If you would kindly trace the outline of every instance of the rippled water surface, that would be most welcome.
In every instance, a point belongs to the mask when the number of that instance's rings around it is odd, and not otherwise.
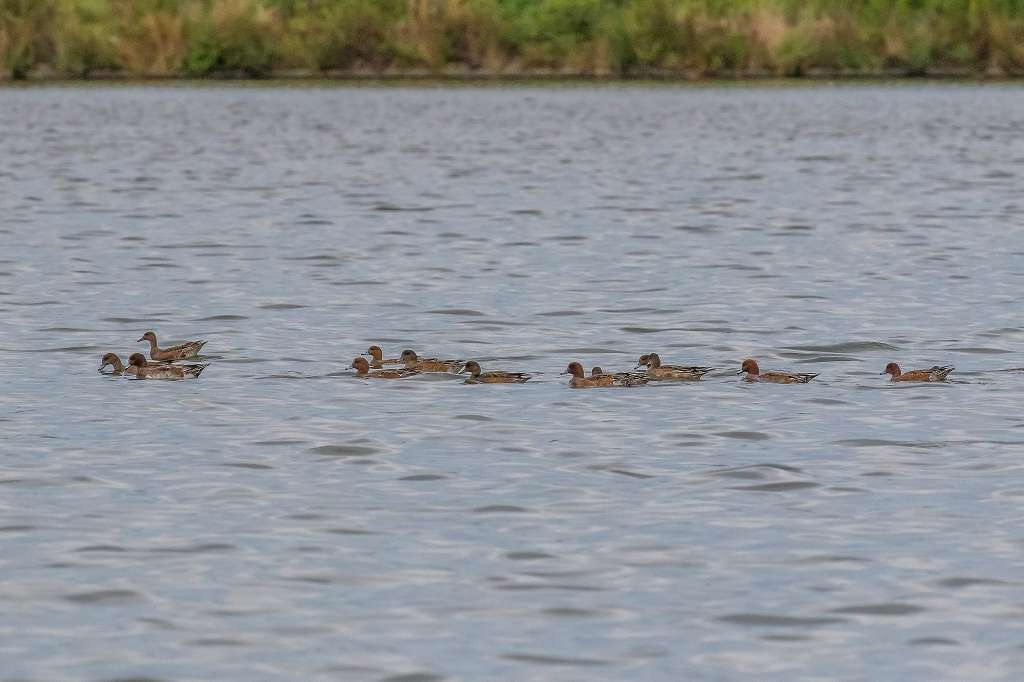
[[[0,89],[0,680],[153,679],[531,680],[797,678],[1018,680],[1024,664],[1024,371],[1024,306],[1024,87],[926,86],[450,88],[105,87]],[[344,370],[370,343],[536,374],[526,386],[473,386],[441,374],[388,383],[356,380]],[[145,382],[96,373],[102,353],[143,350],[134,340],[151,327],[166,341],[206,338],[209,367],[197,382]],[[651,350],[669,362],[719,367],[698,384],[573,391],[558,374],[572,360],[622,371]],[[766,368],[821,373],[805,387],[741,383],[734,372],[748,355]],[[889,360],[909,368],[956,364],[946,385],[891,385],[879,374]]]

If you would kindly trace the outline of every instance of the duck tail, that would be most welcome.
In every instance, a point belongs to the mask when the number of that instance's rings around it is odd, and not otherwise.
[[[195,365],[190,367],[188,371],[191,375],[198,378],[205,368],[209,367],[209,363],[205,363],[207,364]]]

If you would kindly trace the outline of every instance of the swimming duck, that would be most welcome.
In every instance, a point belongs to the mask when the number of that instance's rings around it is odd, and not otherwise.
[[[368,361],[365,357],[360,356],[353,359],[350,368],[356,369],[356,376],[366,378],[391,379],[397,379],[409,377],[417,375],[421,373],[419,369],[386,369],[370,372],[370,365]]]
[[[371,357],[370,366],[372,368],[380,368],[386,365],[402,364],[404,362],[400,359],[383,359],[383,353],[381,348],[377,345],[373,345],[368,348],[367,352],[362,354]]]
[[[646,373],[651,379],[666,380],[688,380],[695,381],[700,379],[705,374],[713,370],[709,367],[692,366],[662,365],[659,355],[651,352],[640,357],[636,368],[647,367]]]
[[[944,381],[946,378],[955,368],[951,366],[934,366],[929,369],[913,370],[902,373],[898,364],[894,362],[890,362],[886,366],[883,374],[890,374],[892,382],[903,381],[926,382],[935,382]]]
[[[745,374],[746,381],[761,381],[773,383],[807,383],[819,374],[776,372],[769,372],[761,373],[756,361],[752,359],[747,359],[743,361],[739,374]]]
[[[415,352],[407,349],[402,352],[401,359],[404,364],[406,369],[417,369],[423,372],[443,372],[441,373],[461,372],[465,364],[462,360],[447,360],[425,359],[419,358]]]
[[[144,355],[140,353],[133,353],[129,360],[129,366],[135,368],[134,375],[139,379],[174,379],[197,378],[209,364],[186,364],[182,365],[162,364],[148,364]]]
[[[102,372],[105,367],[109,365],[112,366],[112,374],[117,375],[126,374],[135,375],[137,369],[132,365],[124,366],[121,361],[118,355],[108,351],[101,359],[101,365],[97,371]],[[153,362],[147,361],[146,365],[162,365],[167,363]]]
[[[613,380],[613,384],[627,387],[631,386],[644,385],[651,379],[646,375],[633,372],[628,372],[614,373],[610,375],[606,375],[603,371],[601,367],[593,367],[591,373],[591,377],[611,376]]]
[[[614,379],[612,375],[602,374],[593,375],[589,377],[585,376],[584,367],[578,362],[570,362],[563,374],[571,374],[570,386],[576,388],[599,387],[609,387],[614,385]]]
[[[470,384],[487,383],[491,384],[504,383],[525,383],[532,377],[528,374],[494,370],[486,372],[482,372],[480,365],[475,361],[468,361],[460,373],[470,373],[470,377],[466,379],[465,383]]]
[[[195,357],[199,354],[200,349],[206,344],[206,341],[191,341],[164,349],[158,347],[156,334],[152,331],[147,331],[137,342],[148,341],[150,344],[150,356],[152,360],[161,361],[172,361],[188,359]]]

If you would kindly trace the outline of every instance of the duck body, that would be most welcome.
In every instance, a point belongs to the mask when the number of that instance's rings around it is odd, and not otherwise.
[[[207,341],[201,340],[191,341],[178,345],[162,349],[158,348],[157,338],[155,332],[147,331],[137,342],[149,341],[150,345],[150,359],[157,361],[165,361],[170,362],[188,359],[196,357]]]
[[[883,373],[891,376],[890,382],[938,382],[945,381],[946,377],[956,369],[952,366],[934,366],[928,369],[912,370],[906,372],[902,372],[897,363],[889,363],[886,367]]]
[[[748,359],[743,361],[739,374],[745,374],[745,379],[750,382],[761,382],[787,384],[802,383],[808,383],[819,374],[801,373],[775,372],[760,372],[758,365],[753,359]]]
[[[130,359],[130,367],[135,368],[133,374],[139,379],[163,379],[178,380],[190,378],[198,378],[208,364],[185,364],[181,365],[163,364],[149,364],[141,353],[134,353]]]
[[[137,372],[137,367],[130,364],[126,366],[122,364],[119,356],[113,353],[106,353],[101,360],[101,364],[97,371],[102,372],[108,365],[112,367],[112,374],[116,376],[124,374],[135,376]],[[146,366],[162,366],[167,364],[160,362],[150,362],[146,361]]]
[[[713,370],[711,367],[695,366],[663,365],[657,353],[651,353],[640,357],[636,368],[646,367],[646,374],[650,379],[659,380],[694,381],[700,380],[703,375]]]
[[[400,379],[415,376],[421,373],[418,369],[399,368],[391,369],[381,369],[370,372],[370,362],[364,357],[358,357],[352,360],[350,367],[356,370],[356,376],[360,378],[387,379]]]
[[[532,376],[525,373],[519,373],[496,370],[485,372],[482,371],[480,365],[474,361],[469,361],[465,365],[461,372],[470,372],[470,376],[466,379],[464,383],[469,384],[503,384],[526,383]]]
[[[603,376],[612,376],[612,385],[627,387],[647,384],[651,378],[646,373],[626,372],[622,372],[614,373],[609,375],[604,373],[600,367],[594,367],[591,372],[591,378]]]
[[[419,358],[417,354],[411,350],[404,350],[401,357],[406,369],[415,369],[422,372],[435,373],[459,373],[464,369],[466,362],[459,360],[447,360],[425,359]]]
[[[370,368],[382,368],[386,365],[398,365],[403,364],[402,360],[398,358],[388,359],[384,359],[382,349],[376,345],[371,345],[363,355],[370,357]]]
[[[614,376],[602,373],[593,374],[587,377],[582,366],[579,362],[571,362],[562,374],[571,374],[569,387],[578,388],[609,387],[614,386]]]

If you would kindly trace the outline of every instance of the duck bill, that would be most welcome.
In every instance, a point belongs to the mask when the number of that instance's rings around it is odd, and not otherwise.
[[[142,342],[146,339],[143,338],[141,338],[136,341],[138,342]]]
[[[101,365],[97,370],[97,372],[102,372],[106,365]]]
[[[738,375],[741,375],[745,373],[745,370],[741,369],[735,373]]]

